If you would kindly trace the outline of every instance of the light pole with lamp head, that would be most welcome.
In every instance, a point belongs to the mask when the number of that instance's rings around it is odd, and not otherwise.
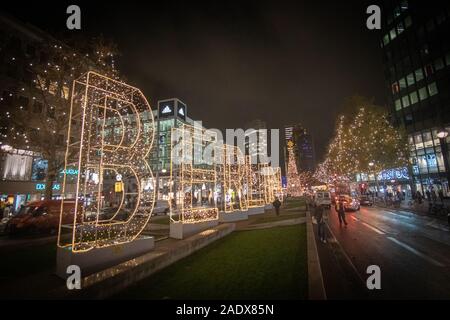
[[[446,138],[448,137],[449,133],[446,129],[445,127],[441,127],[437,133],[437,137],[439,138],[444,164],[447,180],[447,189],[450,183],[450,166],[448,156],[448,148]]]

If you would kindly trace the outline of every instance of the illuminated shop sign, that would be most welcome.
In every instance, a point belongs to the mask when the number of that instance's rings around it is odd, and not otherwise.
[[[161,102],[159,105],[159,117],[163,118],[164,117],[174,116],[174,101],[164,101],[166,102]]]
[[[61,173],[62,174],[66,173],[68,175],[78,175],[78,170],[76,169],[65,169],[67,170],[62,170]]]
[[[179,102],[178,101],[178,106],[177,111],[178,117],[184,120],[185,120],[186,116],[186,107],[183,103]]]
[[[35,189],[39,191],[41,191],[45,190],[46,186],[46,184],[42,183],[38,183],[35,185]],[[59,184],[54,184],[52,189],[58,191],[61,189],[61,185]]]
[[[409,180],[410,178],[408,173],[408,169],[405,167],[401,167],[403,168],[389,169],[385,170],[379,173],[377,179],[380,181],[401,180]]]
[[[381,171],[377,176],[377,180],[380,181],[404,180],[408,180],[410,179],[407,167],[403,167],[401,168],[389,169]],[[356,175],[356,179],[358,182],[363,181],[368,181],[368,175],[363,173]],[[373,174],[370,179],[371,180],[373,180]]]

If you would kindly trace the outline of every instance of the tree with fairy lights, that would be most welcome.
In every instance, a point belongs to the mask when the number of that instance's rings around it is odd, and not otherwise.
[[[300,177],[297,170],[296,161],[294,151],[294,144],[291,140],[288,143],[288,157],[287,180],[287,193],[289,196],[296,197],[301,196],[301,182]]]
[[[325,173],[330,177],[339,177],[339,180],[349,180],[353,178],[356,173],[367,172],[371,170],[378,172],[384,169],[405,166],[407,162],[408,148],[404,132],[396,128],[389,122],[388,113],[384,108],[376,105],[370,100],[361,96],[356,96],[347,100],[345,114],[341,115],[338,119],[334,136],[328,148],[326,160],[318,167],[321,171],[316,173],[323,181]]]
[[[31,151],[47,161],[47,167],[45,187],[45,199],[52,199],[53,184],[64,163],[64,154],[67,140],[68,114],[70,109],[72,85],[73,81],[89,70],[98,71],[118,80],[118,73],[115,67],[114,59],[117,54],[116,46],[100,37],[87,41],[79,38],[70,40],[66,43],[62,43],[52,38],[42,40],[35,51],[41,54],[8,50],[8,46],[4,44],[1,50],[7,56],[12,69],[23,70],[23,79],[11,93],[7,103],[3,102],[0,122],[2,129],[0,140],[3,152],[13,149]],[[72,123],[73,128],[78,127],[79,123]]]

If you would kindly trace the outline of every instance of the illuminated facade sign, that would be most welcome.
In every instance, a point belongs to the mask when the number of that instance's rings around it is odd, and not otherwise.
[[[35,189],[39,191],[44,191],[46,188],[46,184],[44,183],[38,183],[35,185]],[[61,189],[61,185],[59,184],[53,184],[52,189],[55,191],[59,191]]]
[[[397,168],[384,170],[378,173],[377,175],[377,179],[378,181],[382,181],[403,180],[401,181],[409,180],[410,178],[407,167],[403,167],[401,168]],[[358,182],[363,181],[373,180],[373,178],[369,180],[369,175],[364,173],[361,173],[356,175],[356,179]]]

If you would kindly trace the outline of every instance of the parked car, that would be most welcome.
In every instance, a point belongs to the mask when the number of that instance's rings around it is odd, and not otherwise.
[[[360,205],[365,206],[371,206],[373,205],[373,201],[372,200],[369,196],[364,195],[359,198]]]
[[[10,236],[26,234],[55,234],[59,228],[61,205],[61,200],[45,200],[32,202],[22,207],[17,215],[13,217],[7,222],[6,231]],[[75,207],[75,200],[65,200],[64,203],[62,218],[62,224],[68,224],[73,223]]]
[[[330,192],[326,191],[317,191],[313,197],[314,204],[318,206],[323,205],[328,207],[331,208],[331,197]]]
[[[155,203],[153,210],[152,215],[166,215],[169,213],[170,209],[169,203],[168,200],[157,200]]]
[[[343,202],[345,211],[356,211],[360,210],[360,203],[358,199],[345,194],[346,195],[342,194],[338,196],[336,200],[335,209],[338,210],[338,204],[339,202]]]

